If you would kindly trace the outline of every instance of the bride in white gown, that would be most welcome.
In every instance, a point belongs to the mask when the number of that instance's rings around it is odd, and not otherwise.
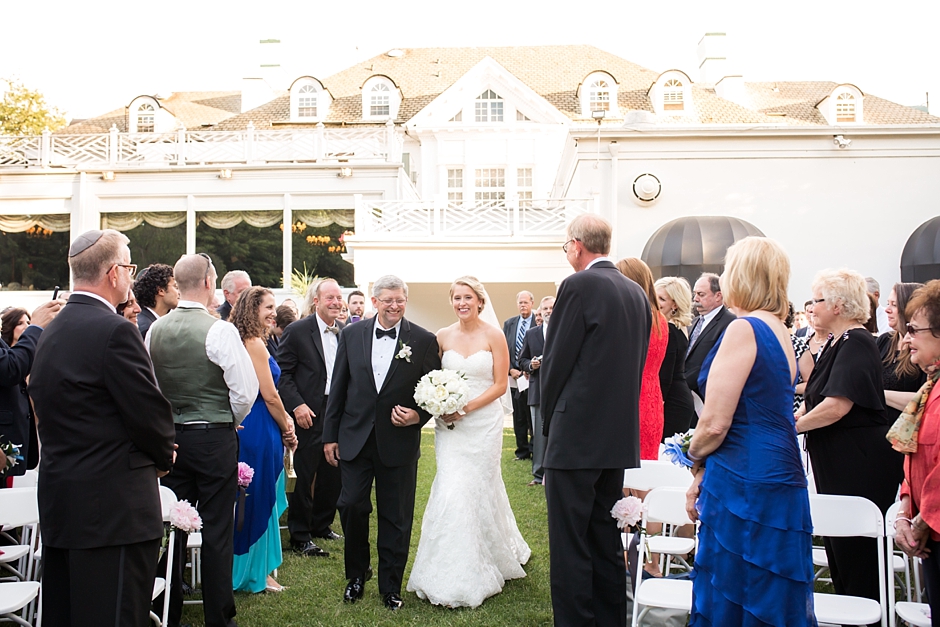
[[[500,401],[506,390],[509,365],[508,346],[500,329],[480,318],[487,298],[482,285],[474,277],[461,277],[451,286],[451,299],[459,322],[438,331],[443,368],[462,371],[467,377],[471,400],[460,413],[438,418],[435,426],[436,472],[422,524],[419,545],[407,589],[437,605],[452,607],[477,607],[487,598],[500,592],[506,580],[525,577],[522,565],[528,561],[531,551],[518,530],[501,475],[500,458],[502,450],[504,411]]]

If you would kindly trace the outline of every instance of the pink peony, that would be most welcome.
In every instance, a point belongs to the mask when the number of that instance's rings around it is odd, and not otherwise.
[[[170,522],[173,527],[187,533],[202,530],[202,521],[196,509],[190,504],[188,500],[180,500],[170,508]]]
[[[628,496],[617,501],[611,511],[612,517],[616,519],[620,528],[634,527],[641,519],[644,509],[644,505],[640,499],[634,496]]]
[[[244,462],[238,462],[238,485],[241,487],[247,488],[252,481],[254,474],[254,469]]]

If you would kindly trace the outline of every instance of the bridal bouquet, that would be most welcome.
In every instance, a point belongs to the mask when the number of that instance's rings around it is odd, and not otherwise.
[[[688,456],[689,446],[695,430],[694,428],[684,433],[678,433],[669,438],[665,442],[664,453],[670,460],[674,464],[690,468],[695,464]]]
[[[414,397],[419,406],[436,418],[445,415],[452,414],[463,408],[469,400],[469,389],[465,375],[458,371],[446,369],[432,371],[423,376],[416,386]],[[447,429],[454,429],[454,424],[447,424]]]

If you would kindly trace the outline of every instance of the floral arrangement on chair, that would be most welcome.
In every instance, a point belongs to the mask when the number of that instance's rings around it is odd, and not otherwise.
[[[238,494],[236,506],[237,515],[236,516],[236,530],[241,531],[244,525],[245,505],[245,500],[248,495],[247,488],[252,482],[255,470],[245,462],[239,462],[237,468]]]

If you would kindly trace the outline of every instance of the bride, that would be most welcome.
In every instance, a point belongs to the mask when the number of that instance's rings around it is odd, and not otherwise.
[[[459,321],[437,333],[444,368],[460,371],[467,376],[471,399],[460,412],[438,418],[435,429],[437,471],[423,519],[419,544],[407,589],[437,605],[452,607],[477,607],[487,598],[500,592],[506,580],[525,577],[522,565],[528,561],[531,551],[518,530],[501,476],[500,459],[502,448],[504,412],[500,399],[506,391],[509,362],[508,348],[502,331],[480,318],[488,299],[483,285],[473,277],[466,276],[456,279],[451,287],[451,301]]]

